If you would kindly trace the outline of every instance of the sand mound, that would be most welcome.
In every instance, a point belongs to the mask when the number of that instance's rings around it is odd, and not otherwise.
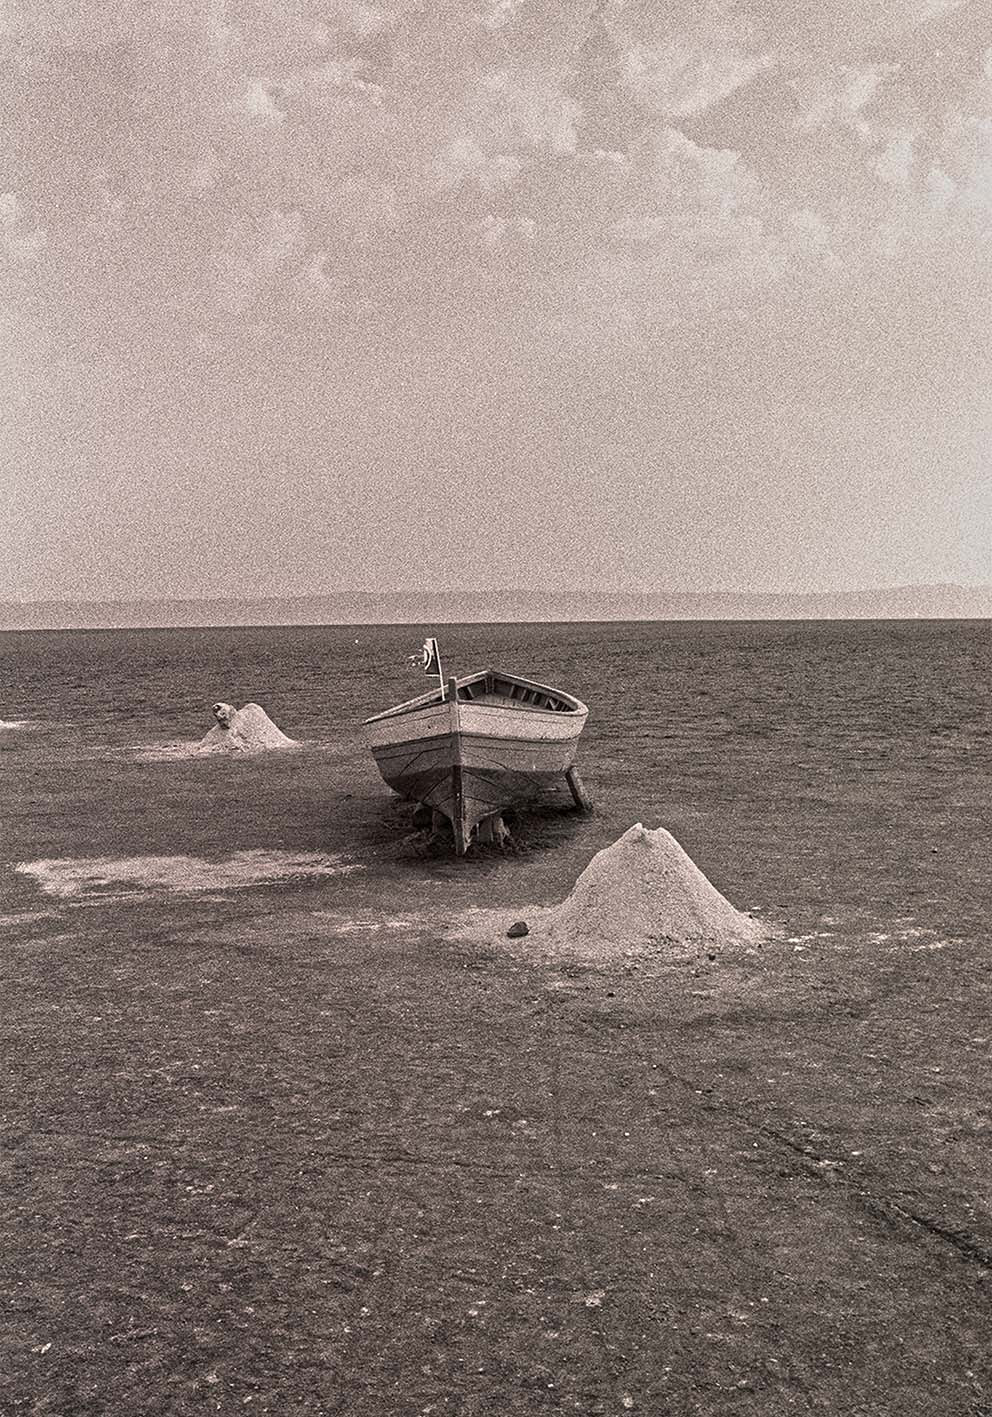
[[[755,945],[776,933],[775,929],[735,909],[698,868],[668,831],[636,824],[610,846],[600,851],[582,872],[569,896],[556,907],[501,912],[498,930],[494,930],[496,911],[475,911],[465,922],[468,937],[500,938],[504,943],[510,922],[525,919],[530,932],[515,943],[528,954],[541,953],[594,961],[650,953],[669,959],[686,959],[731,945]]]
[[[218,724],[209,731],[195,748],[197,754],[224,752],[235,753],[253,753],[295,747],[296,743],[281,731],[258,704],[249,703],[236,711],[231,705],[217,704],[214,710]]]
[[[581,874],[568,898],[545,916],[542,933],[549,939],[572,944],[586,951],[600,946],[609,952],[631,950],[662,941],[679,943],[740,941],[753,943],[767,936],[767,928],[734,908],[707,879],[669,832],[662,828],[650,830],[637,823],[613,844],[599,852]]]

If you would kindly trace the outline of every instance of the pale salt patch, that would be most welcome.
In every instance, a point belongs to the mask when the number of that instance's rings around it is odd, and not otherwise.
[[[51,918],[59,913],[53,906],[42,910],[26,911],[0,915],[0,928],[18,926],[33,923],[39,920]]]
[[[18,864],[14,869],[33,878],[43,892],[63,899],[84,896],[106,900],[108,887],[119,888],[108,898],[121,899],[147,892],[185,893],[240,889],[281,880],[336,876],[364,869],[359,865],[345,862],[342,857],[328,854],[275,852],[262,849],[237,852],[225,861],[213,862],[190,856],[140,856],[125,858],[81,858],[47,859]]]
[[[423,917],[418,915],[408,915],[395,918],[377,917],[354,917],[343,914],[339,911],[319,910],[310,911],[311,916],[329,922],[325,927],[327,935],[342,936],[356,934],[370,934],[386,931],[400,931],[424,926]]]
[[[526,919],[530,932],[521,946],[529,952],[544,950],[554,955],[604,960],[629,954],[656,953],[668,959],[690,959],[704,949],[712,950],[729,944],[754,945],[783,932],[735,909],[696,866],[671,834],[662,828],[650,830],[636,823],[613,844],[599,852],[582,872],[569,896],[558,906],[536,910],[519,907],[499,915],[499,928],[494,911],[477,912],[463,918],[461,931],[471,936],[503,937],[511,920]]]
[[[327,934],[335,936],[343,936],[357,934],[373,934],[383,930],[395,930],[404,928],[404,924],[389,921],[367,920],[347,920],[327,926]]]
[[[14,720],[8,721],[0,720],[0,731],[14,730],[31,728],[37,726],[32,720]]]

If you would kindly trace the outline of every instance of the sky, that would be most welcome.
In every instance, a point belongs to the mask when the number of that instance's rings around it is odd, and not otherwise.
[[[992,0],[569,0],[0,0],[0,599],[306,595],[350,589],[828,590],[926,582],[992,583]]]

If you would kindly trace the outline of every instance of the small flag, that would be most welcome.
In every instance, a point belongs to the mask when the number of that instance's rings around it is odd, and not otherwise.
[[[437,638],[428,638],[424,642],[420,652],[409,656],[409,662],[412,666],[422,669],[425,674],[441,676],[441,664]]]

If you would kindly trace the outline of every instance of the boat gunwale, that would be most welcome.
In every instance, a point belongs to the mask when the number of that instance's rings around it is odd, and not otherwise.
[[[491,676],[505,679],[522,687],[550,695],[564,703],[565,707],[558,709],[545,708],[511,699],[504,703],[483,703],[470,700],[457,700],[458,706],[466,708],[473,707],[545,716],[561,719],[588,716],[588,708],[582,701],[562,690],[504,671],[492,668],[455,678],[457,690]],[[363,726],[377,723],[390,718],[417,713],[425,709],[438,708],[451,702],[447,697],[442,699],[440,687],[364,719]]]

